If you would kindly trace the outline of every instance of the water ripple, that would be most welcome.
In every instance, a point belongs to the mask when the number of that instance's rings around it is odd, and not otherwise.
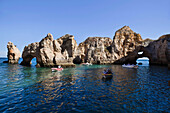
[[[61,72],[53,72],[48,68],[44,68],[26,67],[18,65],[14,65],[0,64],[0,87],[1,85],[0,94],[0,112],[104,112],[125,113],[138,112],[136,113],[145,112],[170,112],[169,105],[169,89],[168,82],[170,75],[168,70],[166,67],[152,66],[140,67],[137,69],[129,69],[123,68],[118,65],[112,65],[108,66],[104,65],[83,66],[77,65],[77,68],[69,68],[65,69]],[[102,71],[107,68],[111,68],[114,73],[112,80],[103,81],[101,75]]]

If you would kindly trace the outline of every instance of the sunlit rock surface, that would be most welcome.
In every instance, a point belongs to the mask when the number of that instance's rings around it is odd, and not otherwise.
[[[7,54],[8,59],[7,63],[14,64],[18,63],[19,59],[21,56],[21,54],[19,50],[16,46],[16,44],[15,46],[12,42],[8,42],[7,46],[8,50],[8,56]]]
[[[58,39],[57,40],[60,45],[61,49],[61,52],[64,53],[65,57],[68,57],[66,56],[70,57],[74,57],[75,50],[77,49],[77,43],[75,39],[74,41],[74,36],[72,35],[67,34],[63,36]]]
[[[170,57],[169,59],[170,53],[170,35],[165,35],[161,36],[158,40],[145,39],[144,41],[141,36],[141,35],[131,30],[129,26],[125,26],[115,32],[115,37],[114,35],[113,40],[107,37],[89,37],[83,42],[78,45],[73,35],[71,35],[67,34],[55,40],[54,40],[52,35],[50,33],[44,38],[39,42],[32,43],[27,46],[25,46],[22,56],[23,60],[21,64],[24,65],[30,65],[31,63],[32,58],[36,57],[37,61],[37,67],[43,67],[56,66],[58,65],[70,63],[72,65],[73,63],[78,64],[85,62],[87,62],[95,64],[111,64],[115,63],[120,64],[128,63],[135,64],[137,59],[143,57],[148,57],[149,59],[150,64],[168,65],[170,61]],[[138,54],[138,52],[143,52],[143,54]]]
[[[34,43],[30,44],[27,46],[25,46],[22,56],[23,60],[21,63],[21,65],[28,65],[28,67],[31,63],[31,60],[35,57],[36,57],[37,63],[37,67],[46,67],[57,66],[59,64],[63,63],[67,64],[65,63],[70,63],[71,66],[72,64],[73,63],[69,60],[68,59],[70,58],[67,58],[68,54],[67,52],[63,52],[65,54],[62,54],[62,51],[61,45],[57,40],[53,40],[53,38],[52,34],[48,33],[46,37],[44,38],[39,42]]]
[[[84,42],[80,43],[77,49],[75,54],[77,55],[74,60],[75,63],[83,62],[87,62],[95,64],[98,64],[111,63],[107,61],[111,60],[111,53],[109,52],[109,48],[107,48],[111,45],[112,41],[110,38],[106,37],[88,37]]]
[[[117,31],[116,31],[115,35],[113,39],[113,42],[111,46],[112,48],[113,60],[115,61],[119,60],[120,62],[124,62],[125,59],[123,58],[125,57],[129,54],[128,53],[132,52],[139,46],[141,46],[143,41],[140,34],[136,33],[135,32],[131,30],[129,26],[125,26],[123,27]]]

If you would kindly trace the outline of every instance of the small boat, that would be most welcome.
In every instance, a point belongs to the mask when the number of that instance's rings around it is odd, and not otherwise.
[[[53,72],[54,71],[62,71],[64,69],[62,68],[51,68]]]
[[[102,74],[104,79],[111,79],[113,76],[113,74]]]
[[[138,66],[136,65],[131,65],[129,64],[125,65],[126,64],[122,65],[122,67],[129,68],[138,68]]]
[[[82,65],[91,65],[93,64],[86,62],[88,63],[82,63]]]

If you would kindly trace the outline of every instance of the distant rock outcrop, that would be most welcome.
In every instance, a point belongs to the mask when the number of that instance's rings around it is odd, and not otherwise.
[[[25,46],[22,56],[23,60],[21,63],[21,65],[30,65],[31,63],[32,58],[36,57],[37,63],[37,67],[49,67],[58,65],[62,63],[70,63],[71,66],[73,64],[72,61],[68,60],[70,59],[65,57],[69,55],[67,55],[67,52],[63,52],[63,54],[62,55],[62,50],[61,46],[57,40],[53,40],[53,36],[49,33],[49,34],[39,42],[34,43],[30,44],[27,46]],[[72,46],[71,44],[70,47]]]
[[[109,48],[107,48],[111,45],[112,41],[110,38],[106,37],[88,37],[84,42],[80,43],[77,49],[75,54],[76,56],[74,60],[75,63],[86,62],[97,64],[98,64],[111,63],[107,61],[111,60],[111,53],[109,52]]]
[[[18,63],[19,59],[21,56],[21,54],[19,50],[16,46],[16,44],[15,46],[12,42],[8,42],[7,46],[8,50],[8,56],[7,54],[8,59],[7,63],[14,64]]]

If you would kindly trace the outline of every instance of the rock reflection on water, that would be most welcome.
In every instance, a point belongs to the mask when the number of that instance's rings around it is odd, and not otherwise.
[[[169,112],[168,106],[169,104],[168,100],[169,98],[169,89],[168,82],[170,74],[167,68],[156,66],[152,66],[140,67],[137,69],[131,69],[123,68],[119,65],[103,65],[83,66],[79,65],[75,68],[67,68],[62,71],[58,72],[51,72],[51,68],[44,68],[26,67],[18,65],[10,66],[12,65],[4,65],[0,67],[0,78],[1,82],[0,84],[2,88],[0,90],[0,112],[14,112],[18,111],[23,112],[123,112],[121,113],[128,112]],[[103,81],[101,75],[103,70],[108,68],[112,69],[114,75],[111,80]]]

